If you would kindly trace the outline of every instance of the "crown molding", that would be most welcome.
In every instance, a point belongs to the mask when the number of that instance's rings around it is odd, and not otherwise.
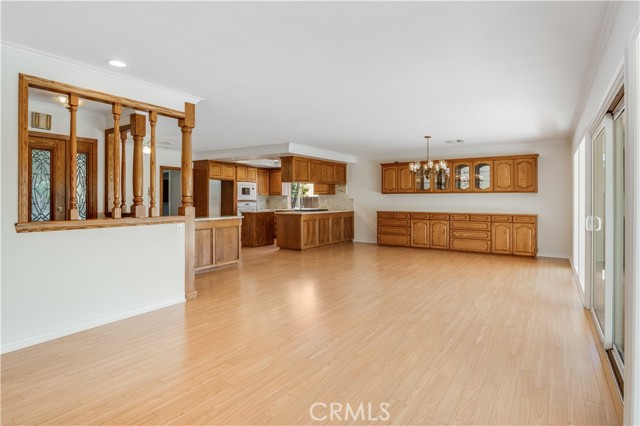
[[[4,41],[0,42],[0,51],[3,55],[8,54],[25,59],[37,61],[43,63],[54,63],[66,66],[79,73],[96,77],[119,84],[126,84],[143,88],[148,90],[162,93],[174,98],[178,98],[185,102],[196,104],[204,99],[200,97],[160,86],[137,79],[92,66],[73,60],[18,44]]]
[[[617,14],[620,4],[619,0],[606,2],[606,10],[600,27],[600,31],[595,38],[586,72],[582,82],[578,98],[570,126],[570,133],[572,137],[574,136],[578,123],[583,112],[596,75],[606,48],[607,43],[614,25]]]

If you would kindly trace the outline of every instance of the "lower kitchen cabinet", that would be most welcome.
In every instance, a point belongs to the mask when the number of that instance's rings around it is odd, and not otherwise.
[[[354,236],[353,211],[328,211],[324,212],[276,212],[278,230],[277,245],[283,249],[290,249],[301,250],[320,246],[348,241],[352,241]]]
[[[537,215],[519,215],[460,213],[392,212],[378,212],[378,244],[384,245],[464,251],[483,253],[506,254],[532,257],[537,255]]]
[[[220,268],[238,263],[240,256],[240,232],[242,219],[237,217],[229,218],[224,218],[204,219],[196,219],[195,226],[195,273],[197,274]]]

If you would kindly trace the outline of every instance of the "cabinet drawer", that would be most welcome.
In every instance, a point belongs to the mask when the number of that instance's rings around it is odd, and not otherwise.
[[[383,218],[378,220],[378,225],[381,226],[410,226],[410,220],[406,219],[391,219]]]
[[[471,215],[470,220],[473,221],[478,221],[487,222],[491,220],[491,216],[487,215]]]
[[[396,227],[384,226],[380,226],[377,231],[381,234],[388,234],[405,235],[409,235],[410,231],[410,227]]]
[[[482,222],[460,221],[452,221],[450,225],[451,229],[458,229],[481,230],[490,230],[490,222]]]
[[[430,214],[430,219],[439,220],[449,220],[449,214],[433,213]]]
[[[483,231],[461,230],[451,230],[451,238],[475,239],[479,239],[490,240],[491,238],[491,231]]]
[[[429,219],[429,213],[411,213],[411,218],[414,219]]]
[[[410,235],[398,235],[382,234],[378,234],[378,243],[382,245],[406,246],[410,246]]]
[[[459,214],[451,214],[450,217],[451,220],[469,220],[469,215]]]
[[[393,212],[378,212],[378,218],[393,218]]]
[[[399,219],[408,219],[411,217],[410,213],[407,213],[398,212],[394,213],[394,218]]]
[[[534,216],[513,216],[513,222],[520,223],[535,223],[536,221],[536,217]]]
[[[499,216],[492,216],[492,221],[495,222],[504,222],[508,223],[512,222],[512,216],[507,216],[501,215]]]
[[[487,253],[490,253],[491,249],[491,245],[490,240],[481,240],[465,239],[461,239],[452,238],[450,241],[450,247],[452,250],[467,251]]]

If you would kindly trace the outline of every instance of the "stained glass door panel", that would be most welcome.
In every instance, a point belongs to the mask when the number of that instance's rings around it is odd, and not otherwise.
[[[87,199],[88,183],[87,179],[88,157],[87,153],[76,153],[77,165],[77,181],[76,179],[77,186],[76,190],[77,206],[80,219],[87,219]]]
[[[52,151],[41,149],[32,149],[31,154],[31,221],[48,221],[52,219],[51,178]]]

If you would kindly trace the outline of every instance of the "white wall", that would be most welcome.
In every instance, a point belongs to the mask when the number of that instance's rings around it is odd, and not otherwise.
[[[1,82],[2,96],[2,119],[0,155],[1,246],[2,326],[2,351],[12,350],[89,327],[184,300],[184,226],[173,224],[133,227],[17,234],[14,225],[17,221],[18,131],[17,101],[18,97],[18,73],[24,73],[132,98],[181,110],[186,99],[159,89],[56,60],[3,46]],[[159,154],[158,165],[176,165],[173,154],[169,160]],[[104,162],[101,148],[99,164]],[[98,199],[104,199],[101,191]]]
[[[354,198],[355,222],[355,241],[376,243],[376,210],[406,211],[538,214],[538,240],[539,256],[569,257],[570,248],[571,174],[571,158],[568,142],[548,142],[539,144],[524,144],[488,147],[481,149],[468,148],[463,152],[435,152],[432,158],[462,158],[498,155],[540,154],[538,165],[538,193],[528,194],[505,193],[471,194],[381,194],[381,172],[380,161],[375,162],[360,160],[348,166],[348,196]]]

